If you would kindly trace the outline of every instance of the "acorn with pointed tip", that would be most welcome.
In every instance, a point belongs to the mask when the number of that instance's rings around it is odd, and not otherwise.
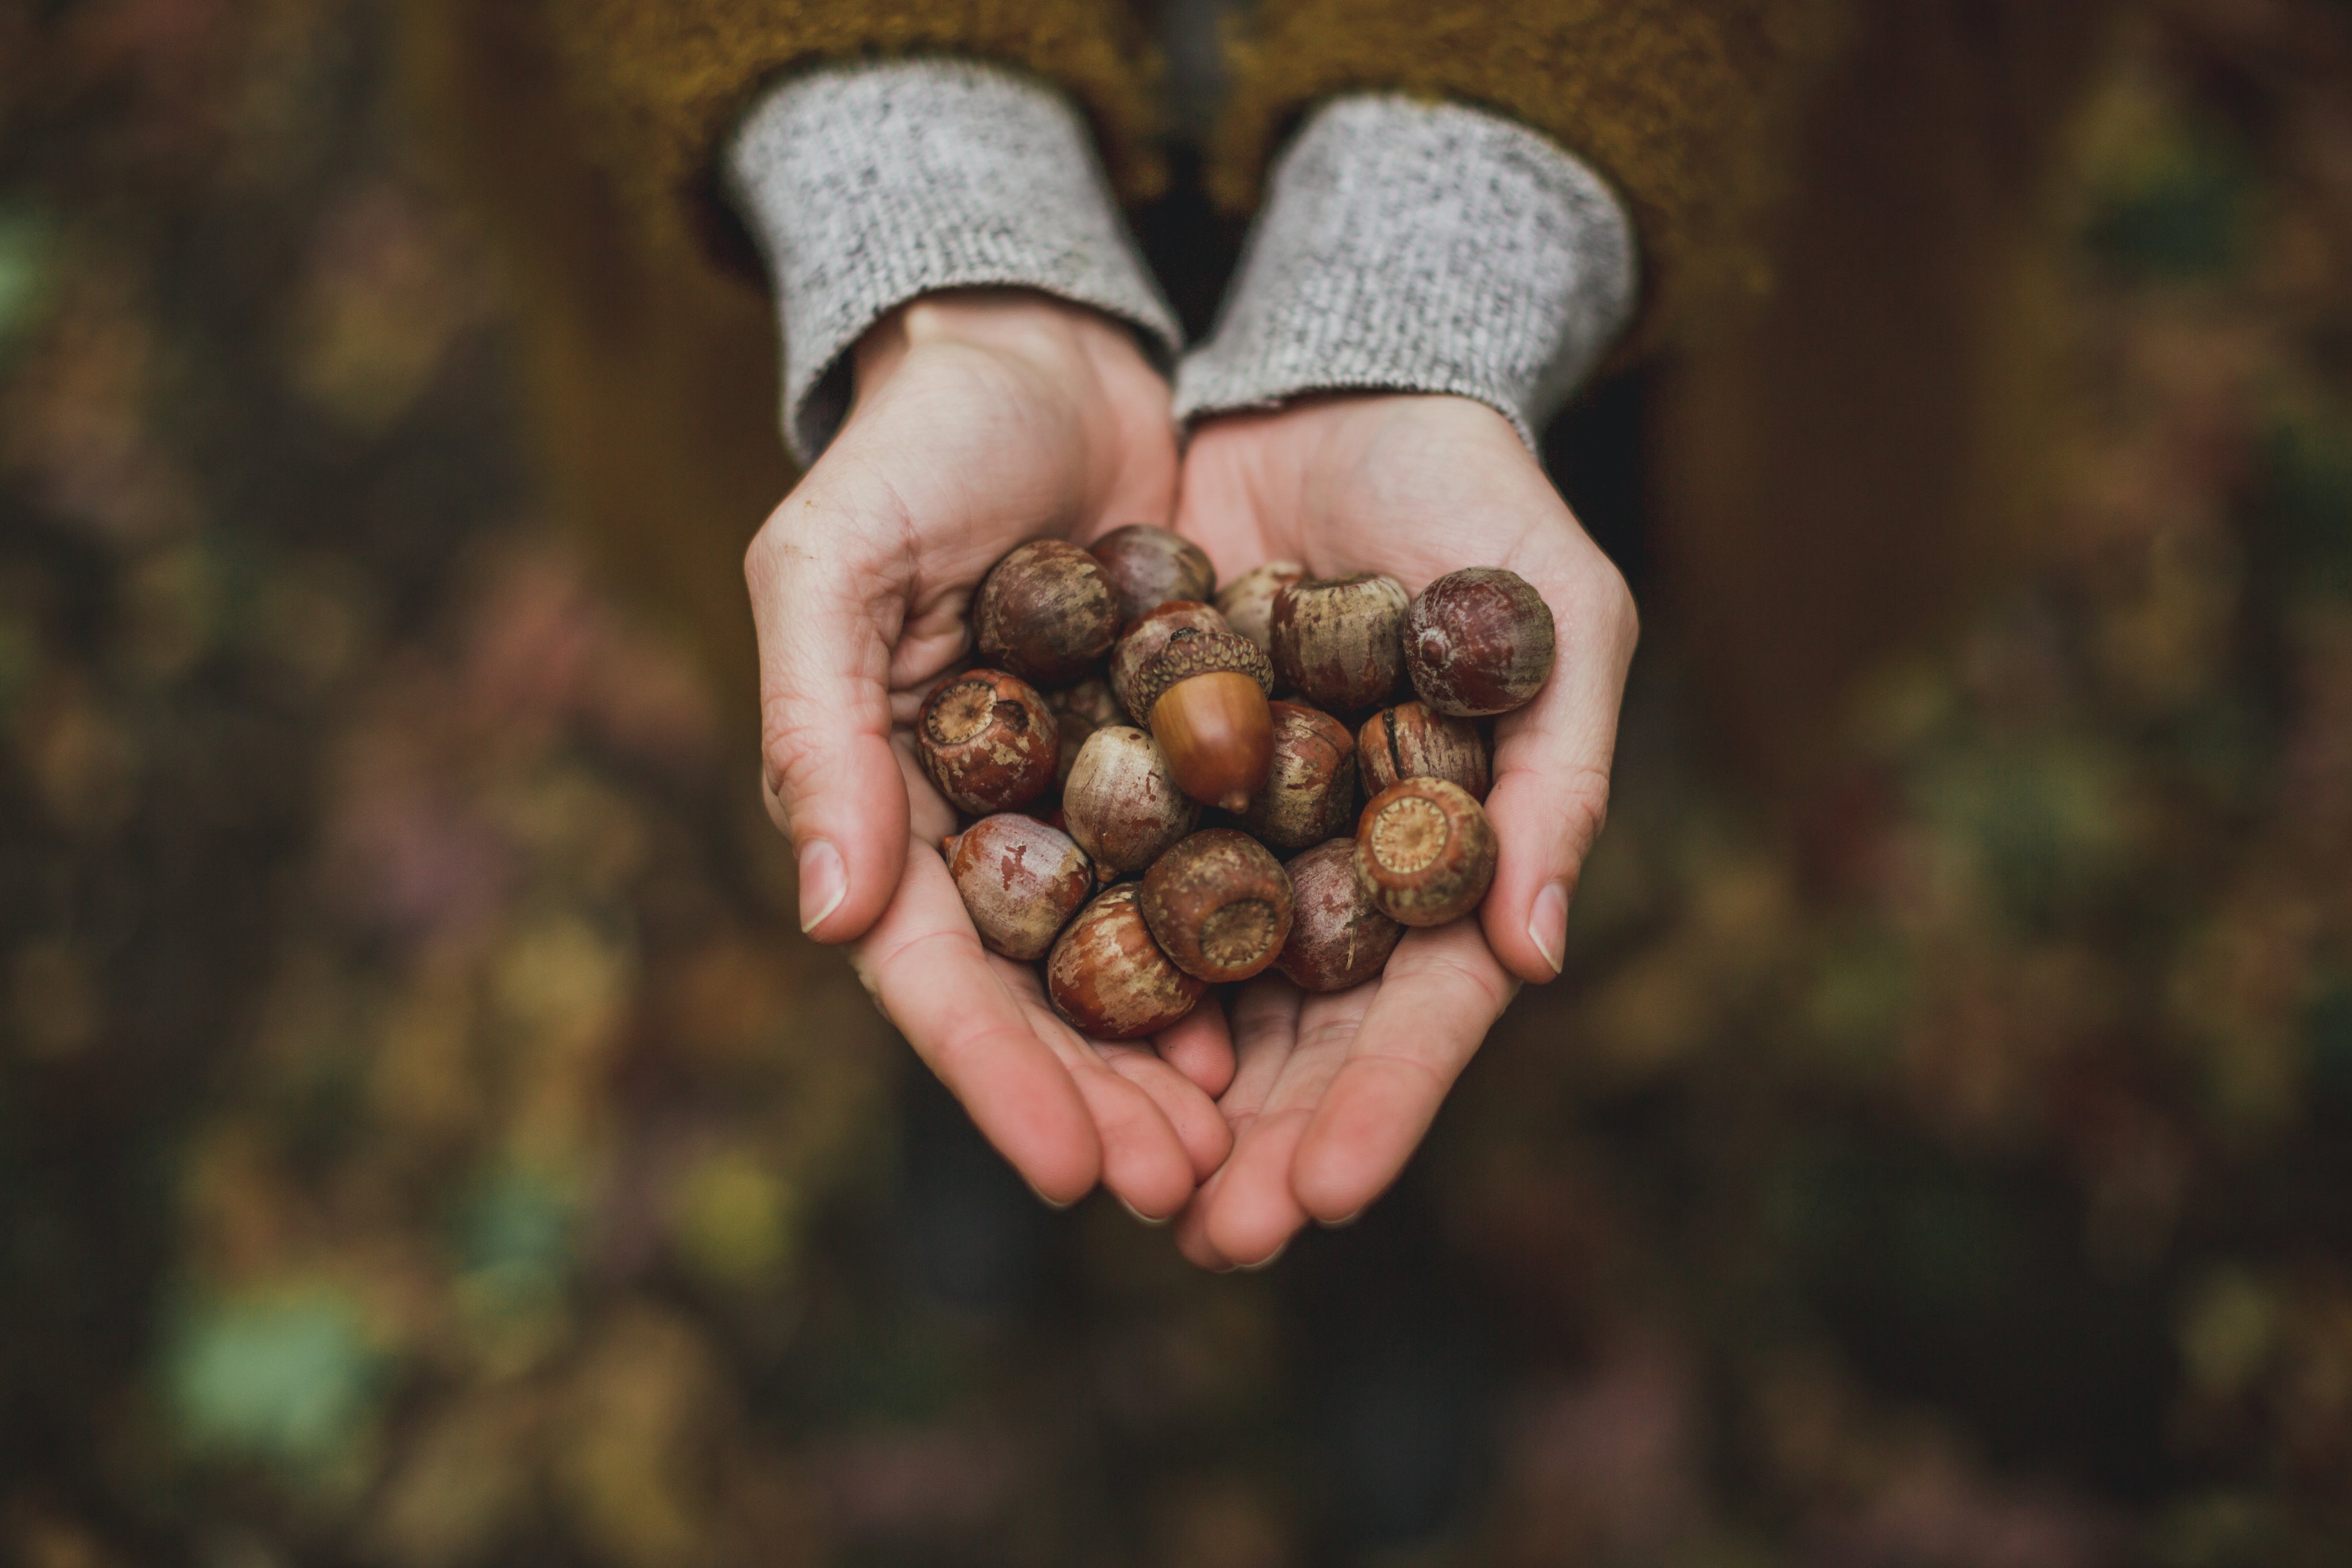
[[[1156,941],[1139,910],[1139,885],[1126,882],[1099,894],[1063,929],[1045,967],[1047,996],[1057,1015],[1087,1035],[1104,1040],[1131,1040],[1161,1032],[1187,1016],[1207,989],[1207,983],[1178,968]]]
[[[1457,570],[1433,580],[1412,604],[1402,636],[1407,666],[1414,691],[1433,710],[1457,717],[1476,717],[1509,712],[1529,702],[1549,675],[1556,657],[1556,628],[1550,610],[1533,585],[1508,569],[1479,567]]]
[[[1159,744],[1144,730],[1118,724],[1097,731],[1087,739],[1070,770],[1062,796],[1066,824],[1073,839],[1093,860],[1106,881],[1142,871],[1196,827],[1202,807],[1181,790]]]
[[[1266,779],[1274,748],[1269,699],[1273,682],[1265,654],[1235,632],[1179,628],[1137,674],[1129,709],[1145,717],[1181,789],[1196,800],[1234,812],[1242,811]]]
[[[1355,848],[1357,870],[1375,907],[1408,926],[1433,926],[1445,924],[1475,909],[1491,884],[1496,865],[1497,841],[1481,805],[1457,785],[1433,778],[1402,780],[1371,799],[1360,818]]]
[[[1196,545],[1169,529],[1150,524],[1129,524],[1105,534],[1088,548],[1116,587],[1122,622],[1129,622],[1169,601],[1207,601],[1215,587],[1215,571],[1206,554]]]
[[[1192,834],[1154,862],[1142,879],[1139,908],[1160,948],[1180,970],[1211,983],[1238,982],[1251,977],[1276,963],[1288,937],[1293,920],[1294,894],[1287,873],[1261,843],[1235,829],[1209,829]]]
[[[943,841],[941,847],[952,879],[982,944],[996,954],[1024,962],[1044,956],[1063,927],[1095,890],[1094,873],[1087,856],[1066,833],[1030,816],[1008,812],[988,816]]]
[[[1482,803],[1491,788],[1491,766],[1487,744],[1475,723],[1437,713],[1416,700],[1385,708],[1365,722],[1357,737],[1360,773],[1368,791],[1377,793],[1407,778],[1438,778],[1456,783]]]

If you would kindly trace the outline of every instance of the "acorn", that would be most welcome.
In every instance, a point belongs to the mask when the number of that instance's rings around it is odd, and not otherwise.
[[[1293,921],[1294,895],[1289,878],[1270,852],[1245,833],[1229,829],[1209,829],[1189,836],[1152,863],[1140,883],[1139,910],[1160,948],[1179,968],[1201,980],[1222,983],[1244,980],[1273,966],[1287,939]]]
[[[1481,805],[1458,785],[1436,779],[1406,779],[1381,791],[1368,803],[1359,821],[1355,852],[1357,870],[1375,907],[1407,925],[1432,926],[1447,923],[1474,909],[1491,884],[1496,864],[1496,841]]]
[[[1058,713],[1070,713],[1087,721],[1089,730],[1132,722],[1104,676],[1097,674],[1045,694],[1049,706]]]
[[[1017,809],[1040,797],[1055,780],[1060,747],[1059,722],[1042,696],[1025,682],[996,669],[974,669],[942,683],[924,701],[915,724],[919,748],[927,772],[944,795],[962,810],[978,815]]]
[[[1066,832],[1019,812],[987,816],[941,843],[949,870],[984,946],[1009,958],[1031,962],[1045,955],[1064,925],[1096,889],[1089,859]]]
[[[1283,689],[1301,692],[1316,706],[1333,711],[1356,711],[1383,702],[1396,690],[1402,674],[1402,632],[1411,601],[1401,585],[1390,577],[1361,573],[1338,579],[1300,580],[1276,592],[1270,612],[1271,660]]]
[[[1492,784],[1487,744],[1475,723],[1436,713],[1416,700],[1381,710],[1363,725],[1357,737],[1360,769],[1367,790],[1375,794],[1405,778],[1438,778],[1458,785],[1482,803]]]
[[[1135,717],[1118,722],[1142,722],[1148,719],[1148,710],[1135,706],[1133,697],[1136,679],[1141,669],[1178,630],[1188,628],[1202,631],[1229,632],[1230,628],[1215,609],[1195,601],[1172,601],[1153,608],[1127,629],[1111,652],[1108,679],[1116,701]]]
[[[1003,557],[982,582],[973,604],[974,629],[981,655],[985,660],[1040,686],[1076,681],[1110,649],[1120,623],[1117,589],[1098,561],[1086,550],[1061,539],[1041,539],[1024,544]]]
[[[1198,546],[1166,528],[1148,524],[1131,524],[1109,531],[1088,547],[1116,588],[1122,623],[1130,622],[1159,605],[1171,601],[1206,601],[1214,589],[1215,574],[1208,557]]]
[[[1458,717],[1496,715],[1521,706],[1533,697],[1550,674],[1556,656],[1556,627],[1550,610],[1531,584],[1507,569],[1481,567],[1457,570],[1433,581],[1412,605],[1403,636],[1409,678],[1421,699],[1440,713]]]
[[[1305,568],[1291,560],[1269,561],[1245,573],[1219,591],[1213,603],[1234,631],[1251,639],[1271,656],[1272,643],[1270,622],[1273,601],[1279,591],[1305,579]]]
[[[1246,639],[1231,632],[1180,627],[1136,674],[1129,709],[1144,716],[1182,789],[1195,800],[1233,811],[1243,810],[1267,777],[1273,747],[1269,697],[1273,680],[1264,654]]]
[[[1137,1039],[1164,1030],[1188,1015],[1206,989],[1206,983],[1179,969],[1156,943],[1139,909],[1139,884],[1120,883],[1100,894],[1070,922],[1055,943],[1045,967],[1046,993],[1057,1014],[1084,1034],[1108,1040]]]
[[[1273,756],[1265,781],[1240,814],[1241,824],[1261,841],[1283,849],[1300,849],[1346,831],[1354,815],[1357,775],[1356,742],[1343,724],[1315,708],[1277,700],[1269,705],[1273,733]]]
[[[1142,871],[1196,827],[1201,807],[1181,789],[1160,747],[1147,732],[1129,726],[1113,726],[1096,731],[1081,747],[1064,789],[1063,806],[1070,835],[1091,858],[1106,881]]]
[[[1304,989],[1316,992],[1343,991],[1379,974],[1403,935],[1403,925],[1379,909],[1357,873],[1354,841],[1338,836],[1295,857],[1285,866],[1294,887],[1295,910],[1291,933],[1276,962],[1282,972]]]

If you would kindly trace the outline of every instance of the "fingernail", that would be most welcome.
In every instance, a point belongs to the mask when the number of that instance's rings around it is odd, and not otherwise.
[[[1323,1222],[1325,1228],[1336,1230],[1353,1225],[1361,1216],[1365,1209],[1360,1208],[1338,1218]]]
[[[1146,1215],[1121,1197],[1118,1199],[1120,1207],[1139,1223],[1148,1227],[1159,1227],[1167,1224],[1171,1217],[1166,1216],[1156,1218]]]
[[[1270,1268],[1284,1255],[1289,1243],[1286,1241],[1266,1257],[1255,1262],[1238,1265],[1239,1271],[1253,1272],[1261,1271]]]
[[[1528,928],[1528,936],[1556,976],[1562,971],[1567,915],[1567,895],[1564,883],[1556,882],[1543,887],[1535,902]]]
[[[1068,1209],[1076,1200],[1065,1201],[1057,1201],[1050,1197],[1034,1185],[1030,1185],[1030,1189],[1038,1201],[1051,1210],[1058,1212]]]
[[[847,894],[846,867],[839,852],[827,839],[812,838],[798,851],[799,893],[803,933],[810,932],[838,908]]]

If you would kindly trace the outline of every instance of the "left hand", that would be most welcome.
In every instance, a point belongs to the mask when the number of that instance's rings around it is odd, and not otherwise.
[[[1183,1211],[1177,1240],[1191,1260],[1213,1270],[1268,1262],[1310,1218],[1333,1225],[1356,1216],[1400,1174],[1454,1081],[1523,981],[1548,981],[1560,973],[1569,897],[1604,819],[1619,707],[1639,625],[1623,578],[1585,533],[1507,420],[1476,402],[1444,395],[1348,394],[1307,399],[1275,412],[1220,415],[1198,428],[1181,466],[1176,528],[1207,550],[1223,580],[1271,559],[1298,559],[1316,577],[1363,570],[1389,574],[1415,594],[1435,577],[1468,565],[1506,566],[1529,580],[1553,611],[1559,634],[1555,673],[1530,705],[1496,720],[1493,789],[1486,803],[1500,848],[1495,882],[1474,921],[1408,932],[1380,977],[1342,994],[1310,996],[1272,972],[1244,988],[1233,1008],[1236,1076],[1220,1103],[1236,1136],[1232,1153]]]

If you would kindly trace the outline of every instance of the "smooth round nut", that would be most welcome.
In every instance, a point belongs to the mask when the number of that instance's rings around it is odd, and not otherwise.
[[[1095,731],[1081,747],[1064,788],[1063,805],[1067,830],[1107,880],[1141,872],[1196,827],[1201,807],[1182,790],[1159,745],[1146,731],[1129,726],[1112,726]]]
[[[1274,747],[1265,781],[1239,815],[1243,826],[1263,841],[1285,849],[1301,849],[1344,831],[1354,816],[1357,775],[1356,742],[1343,724],[1318,710],[1303,705],[1277,701],[1269,704]]]
[[[1285,866],[1294,887],[1295,911],[1291,933],[1276,965],[1295,984],[1310,992],[1344,990],[1377,976],[1401,939],[1405,926],[1377,908],[1356,870],[1354,841],[1338,836],[1295,857]]]
[[[1057,1014],[1084,1034],[1105,1040],[1139,1039],[1171,1028],[1188,1015],[1206,989],[1206,983],[1180,970],[1156,943],[1139,911],[1138,884],[1121,883],[1099,894],[1066,926],[1047,959],[1045,974],[1047,995]]]
[[[1016,809],[1040,797],[1055,780],[1060,748],[1059,721],[1034,688],[1012,674],[991,669],[975,669],[940,684],[921,705],[916,726],[918,747],[929,775],[947,798],[963,811],[978,815]]]
[[[1402,675],[1402,635],[1411,601],[1396,580],[1370,573],[1333,579],[1302,580],[1276,592],[1270,614],[1271,661],[1282,688],[1301,693],[1312,703],[1328,711],[1355,712],[1387,700],[1398,686]]]
[[[974,600],[972,621],[982,658],[1040,686],[1076,681],[1110,649],[1120,623],[1116,589],[1098,561],[1081,548],[1057,538],[1024,543],[1001,559],[983,580]]]
[[[1355,851],[1357,870],[1375,907],[1408,926],[1432,926],[1448,923],[1475,908],[1492,883],[1497,855],[1496,841],[1482,806],[1459,786],[1435,779],[1409,779],[1390,787],[1370,800],[1359,821]]]
[[[1357,737],[1360,774],[1367,790],[1375,794],[1405,778],[1438,778],[1458,785],[1482,803],[1491,786],[1491,764],[1486,742],[1475,723],[1438,714],[1416,700],[1383,709],[1366,721]]]
[[[1410,609],[1403,639],[1410,679],[1420,699],[1440,713],[1461,718],[1510,712],[1531,700],[1549,676],[1556,658],[1556,629],[1551,611],[1532,585],[1516,573],[1502,568],[1469,568],[1432,581]]]
[[[1067,834],[1032,817],[1017,813],[991,814],[941,842],[949,871],[984,946],[1005,956],[1026,962],[1044,956],[1065,925],[1095,891],[1094,873],[1087,858]]]
[[[1108,678],[1116,701],[1134,718],[1121,722],[1148,722],[1149,706],[1137,706],[1136,694],[1141,671],[1180,630],[1224,632],[1231,632],[1223,618],[1211,606],[1193,601],[1173,601],[1156,607],[1137,620],[1121,636],[1111,653]]]
[[[1270,622],[1274,598],[1283,589],[1306,579],[1305,568],[1293,560],[1269,561],[1244,574],[1218,592],[1213,604],[1234,631],[1251,639],[1271,656],[1272,643]]]
[[[1208,557],[1198,546],[1166,528],[1148,524],[1131,524],[1112,530],[1095,541],[1088,549],[1102,565],[1116,588],[1122,623],[1130,622],[1159,605],[1171,601],[1207,601],[1215,587],[1215,573]]]
[[[1271,852],[1246,834],[1231,829],[1209,829],[1191,835],[1153,862],[1141,882],[1139,909],[1160,947],[1179,968],[1202,980],[1219,983],[1244,980],[1274,965],[1287,939],[1293,920],[1294,896],[1289,878]]]

